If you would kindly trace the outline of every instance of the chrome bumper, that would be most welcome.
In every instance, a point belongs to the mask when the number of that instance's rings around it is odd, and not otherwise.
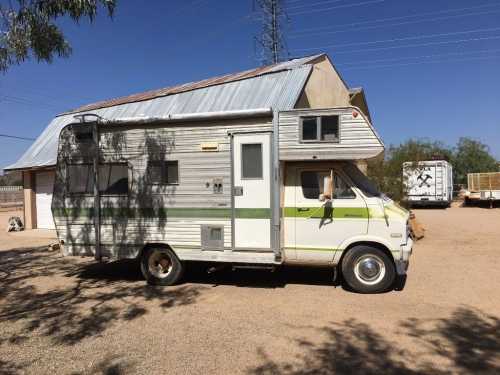
[[[401,246],[400,251],[399,258],[395,259],[396,271],[398,275],[406,275],[409,265],[409,260],[412,253],[413,244],[413,240],[409,237],[408,240],[406,244]]]

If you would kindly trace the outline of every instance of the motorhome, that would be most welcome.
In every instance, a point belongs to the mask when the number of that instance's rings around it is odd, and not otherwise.
[[[388,290],[397,277],[406,274],[413,243],[408,228],[409,213],[378,191],[357,166],[357,161],[372,158],[383,152],[384,146],[367,116],[356,106],[319,109],[296,109],[281,111],[265,108],[242,111],[226,111],[153,117],[107,118],[90,114],[77,116],[60,131],[52,207],[57,233],[65,255],[91,255],[99,259],[138,258],[144,278],[151,284],[170,285],[179,281],[188,261],[219,262],[235,266],[274,267],[282,265],[329,266],[338,271],[350,287],[358,292],[373,293]]]
[[[427,205],[433,205],[447,207],[451,204],[453,197],[453,169],[451,164],[444,160],[428,160],[430,161],[408,162],[403,163],[403,180],[405,192],[405,199],[410,206]]]

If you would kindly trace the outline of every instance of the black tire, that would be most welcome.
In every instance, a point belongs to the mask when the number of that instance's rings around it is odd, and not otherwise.
[[[343,259],[342,264],[342,274],[344,279],[353,290],[360,293],[379,293],[387,291],[394,283],[396,275],[396,270],[393,262],[383,251],[373,247],[364,245],[359,245],[350,249]]]
[[[182,278],[184,271],[184,265],[172,250],[166,247],[161,247],[154,246],[146,248],[140,259],[142,273],[148,284],[166,286],[175,284]]]

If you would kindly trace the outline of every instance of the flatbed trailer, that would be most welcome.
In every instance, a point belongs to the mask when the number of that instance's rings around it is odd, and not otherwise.
[[[500,200],[500,172],[491,172],[487,173],[471,173],[467,175],[468,184],[468,188],[465,197],[467,202],[474,201],[489,201],[492,205],[493,201]]]

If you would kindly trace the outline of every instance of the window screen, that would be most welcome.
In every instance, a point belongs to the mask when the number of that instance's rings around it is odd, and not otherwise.
[[[339,122],[338,124],[339,116],[322,116],[321,119],[321,141],[338,141],[339,129]]]
[[[176,184],[179,182],[179,178],[178,161],[149,161],[148,164],[148,174],[149,182],[155,184]]]
[[[339,142],[339,115],[333,115],[331,116],[305,117],[301,119],[301,132],[300,137],[301,141],[310,142]]]
[[[93,166],[90,164],[74,164],[67,166],[67,173],[68,191],[71,193],[93,193]]]
[[[263,179],[263,171],[262,148],[262,144],[242,144],[242,150],[241,154],[242,160],[242,170],[241,174],[242,178],[246,178]]]
[[[317,138],[317,120],[316,116],[311,118],[304,118],[302,121],[302,140],[316,140]]]
[[[128,165],[124,163],[122,164],[103,164],[99,166],[99,189],[101,193],[106,194],[128,194]]]

